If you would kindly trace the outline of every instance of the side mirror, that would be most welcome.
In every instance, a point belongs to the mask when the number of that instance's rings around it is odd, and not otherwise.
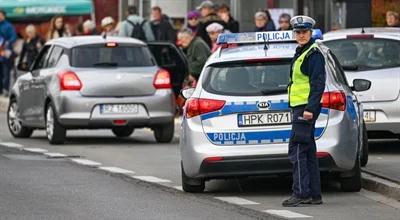
[[[185,88],[187,89],[182,89],[181,91],[181,95],[182,95],[184,99],[186,99],[190,98],[193,94],[195,90],[195,88]]]
[[[369,90],[371,86],[371,81],[363,79],[354,79],[353,82],[353,86],[351,88],[353,91],[360,92]]]

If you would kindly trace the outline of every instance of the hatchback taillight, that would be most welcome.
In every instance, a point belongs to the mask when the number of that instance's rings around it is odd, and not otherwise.
[[[153,86],[157,89],[167,89],[172,88],[171,80],[170,75],[168,71],[163,69],[160,69],[156,74],[153,82]]]
[[[74,72],[70,71],[63,71],[58,74],[60,82],[60,89],[63,90],[79,90],[82,88],[82,84],[78,76]]]
[[[322,107],[326,108],[333,109],[341,111],[345,111],[346,107],[346,97],[343,91],[333,91],[329,92],[325,92],[323,95],[322,102]]]
[[[225,101],[221,100],[206,99],[198,98],[192,98],[188,99],[186,104],[185,107],[186,117],[189,118],[193,117],[207,113],[220,110],[225,105]]]

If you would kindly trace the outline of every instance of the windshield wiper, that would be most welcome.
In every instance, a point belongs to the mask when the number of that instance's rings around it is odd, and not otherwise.
[[[285,89],[266,89],[259,91],[264,95],[268,95],[279,94],[286,93],[287,91],[286,87]]]
[[[357,65],[344,65],[342,66],[343,70],[350,71],[355,71],[359,69],[359,66]]]
[[[93,66],[106,66],[113,67],[118,66],[118,63],[114,62],[101,62],[97,63],[94,63]]]

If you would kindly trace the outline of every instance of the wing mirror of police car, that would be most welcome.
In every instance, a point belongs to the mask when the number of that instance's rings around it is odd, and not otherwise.
[[[185,88],[187,89],[182,89],[181,92],[180,92],[184,99],[186,99],[190,98],[193,94],[195,90],[195,88]]]
[[[369,90],[371,86],[371,81],[363,79],[354,79],[353,82],[353,86],[351,88],[353,91],[360,92]]]

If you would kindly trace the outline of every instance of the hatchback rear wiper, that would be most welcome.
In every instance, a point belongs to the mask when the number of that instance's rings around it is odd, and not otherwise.
[[[287,91],[287,89],[266,89],[259,91],[264,95],[268,95],[279,94],[286,93]]]
[[[110,66],[111,67],[118,66],[118,63],[114,62],[101,62],[97,63],[94,63],[93,66]]]

